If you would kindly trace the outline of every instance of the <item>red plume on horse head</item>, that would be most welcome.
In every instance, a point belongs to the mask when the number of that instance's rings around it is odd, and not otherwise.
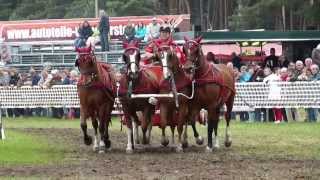
[[[89,47],[82,47],[80,48],[76,47],[75,51],[76,49],[76,52],[81,53],[90,53],[92,50],[91,45],[90,43]]]
[[[139,41],[135,40],[129,42],[128,41],[124,41],[123,43],[123,47],[124,49],[135,48],[139,48]]]
[[[195,41],[200,44],[202,40],[202,36],[200,36],[196,38]]]

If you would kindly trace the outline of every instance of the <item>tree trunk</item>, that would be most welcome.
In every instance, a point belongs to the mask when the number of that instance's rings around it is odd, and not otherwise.
[[[286,31],[286,18],[285,7],[286,6],[282,5],[282,17],[283,27],[283,31]]]
[[[223,8],[224,10],[223,5],[223,0],[219,0],[219,10],[218,8],[219,14],[219,29],[223,29],[224,19]]]
[[[291,7],[290,10],[290,30],[293,30],[294,27],[293,22],[293,11]]]
[[[228,8],[227,3],[229,1],[225,0],[224,0],[223,4],[224,2],[224,29],[227,29],[228,27],[228,13],[227,6]]]

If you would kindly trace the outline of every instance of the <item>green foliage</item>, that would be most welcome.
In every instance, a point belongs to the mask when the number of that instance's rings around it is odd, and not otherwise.
[[[156,11],[153,6],[153,1],[151,0],[108,0],[107,3],[107,8],[108,14],[110,14],[112,16],[117,16],[136,15],[152,15],[156,13]]]
[[[243,29],[247,29],[262,28],[271,30],[280,29],[282,28],[282,6],[285,7],[285,15],[287,19],[286,22],[287,26],[289,26],[290,11],[292,12],[293,18],[292,26],[296,26],[296,29],[301,29],[302,20],[301,17],[305,19],[306,24],[314,21],[319,23],[319,19],[320,1],[315,0],[313,5],[311,7],[310,1],[292,0],[270,0],[266,1],[260,0],[238,0],[238,3],[241,3],[240,9],[236,10],[232,17],[230,18],[231,20],[230,24],[232,29],[236,30]]]
[[[0,0],[0,20],[22,20],[45,19],[70,18],[87,18],[95,16],[95,0],[45,0],[47,1],[39,0]],[[105,9],[109,15],[113,16],[144,15],[152,15],[157,13],[154,4],[154,0],[99,0],[99,9]]]

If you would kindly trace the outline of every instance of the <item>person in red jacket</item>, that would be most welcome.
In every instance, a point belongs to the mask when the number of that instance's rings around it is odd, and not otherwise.
[[[171,31],[171,27],[165,24],[164,25],[160,27],[160,37],[151,41],[150,42],[145,48],[145,55],[143,59],[143,64],[145,65],[150,64],[152,63],[152,59],[154,55],[154,52],[155,48],[160,47],[158,46],[165,45],[171,46],[176,49],[175,50],[177,54],[177,55],[180,59],[181,60],[185,59],[183,54],[181,50],[173,40],[172,38]]]

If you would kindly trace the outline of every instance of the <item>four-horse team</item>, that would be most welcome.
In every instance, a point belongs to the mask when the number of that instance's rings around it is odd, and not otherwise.
[[[122,56],[125,66],[120,78],[115,78],[115,73],[109,64],[98,62],[91,47],[77,48],[79,56],[75,63],[81,73],[81,77],[78,83],[78,94],[80,98],[81,122],[85,145],[93,145],[94,150],[101,153],[111,148],[108,129],[116,97],[121,102],[125,123],[128,129],[127,133],[128,141],[126,149],[126,153],[133,153],[135,144],[150,144],[150,136],[153,123],[152,118],[156,111],[160,110],[159,126],[162,130],[161,145],[166,146],[170,143],[166,135],[166,126],[171,127],[171,143],[175,144],[174,131],[177,126],[178,136],[176,151],[179,152],[188,147],[187,130],[188,125],[192,126],[195,139],[197,144],[203,144],[203,139],[197,131],[195,123],[201,109],[208,110],[207,131],[207,151],[211,152],[214,148],[219,148],[218,133],[219,114],[222,106],[226,105],[225,120],[226,118],[225,147],[231,146],[231,139],[229,126],[235,94],[235,82],[232,70],[224,65],[214,65],[208,62],[201,49],[201,38],[190,40],[186,38],[182,48],[178,47],[172,39],[170,26],[162,26],[159,39],[152,40],[146,47],[146,52],[144,56],[141,55],[138,42],[134,41],[123,43],[124,51]],[[86,121],[90,117],[94,130],[94,139],[88,135]],[[139,135],[139,124],[142,130],[142,139]],[[115,83],[119,84],[118,89]]]

